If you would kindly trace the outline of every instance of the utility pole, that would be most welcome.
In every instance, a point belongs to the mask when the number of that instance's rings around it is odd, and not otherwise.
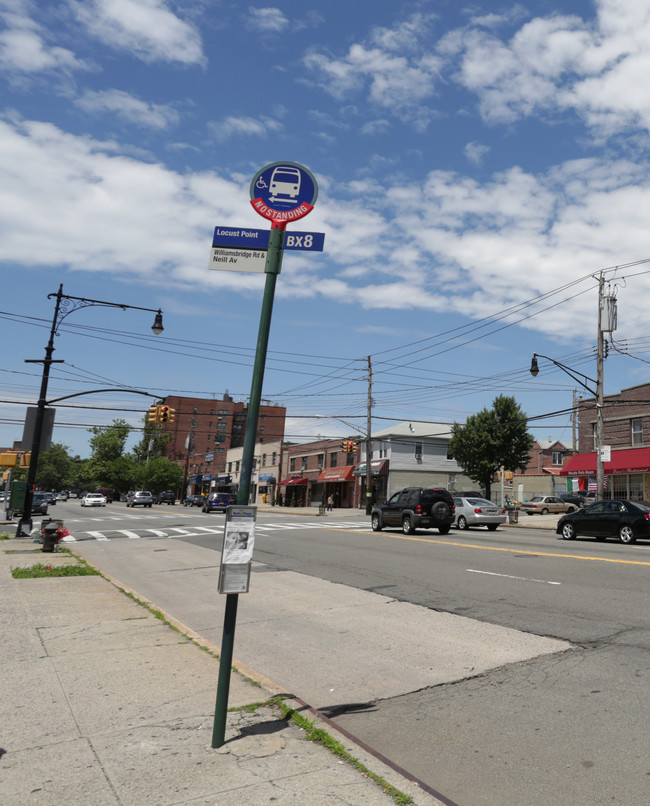
[[[604,368],[603,363],[604,359],[603,338],[603,301],[604,277],[602,271],[599,277],[598,303],[597,361],[596,396],[596,447],[597,491],[596,495],[598,502],[604,498],[604,465],[603,460],[604,416],[603,376]],[[608,323],[609,328],[614,323]]]
[[[372,469],[371,467],[372,453],[372,365],[371,356],[367,356],[368,377],[367,410],[366,441],[366,514],[370,516],[372,509],[372,497],[371,493],[372,481]]]

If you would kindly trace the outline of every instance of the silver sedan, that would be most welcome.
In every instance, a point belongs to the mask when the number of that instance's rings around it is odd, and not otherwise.
[[[455,507],[455,518],[454,523],[458,529],[465,530],[472,526],[486,526],[488,530],[493,531],[507,520],[505,509],[485,499],[477,498],[455,497],[454,501]]]

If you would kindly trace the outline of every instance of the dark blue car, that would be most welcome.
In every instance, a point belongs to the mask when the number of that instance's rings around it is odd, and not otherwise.
[[[203,504],[202,511],[206,513],[217,512],[225,512],[228,506],[233,505],[237,502],[235,498],[232,494],[216,492],[211,494]]]

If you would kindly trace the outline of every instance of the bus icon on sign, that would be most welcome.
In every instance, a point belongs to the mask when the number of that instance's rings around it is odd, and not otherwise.
[[[301,173],[297,168],[290,166],[279,166],[274,169],[269,184],[269,201],[275,202],[282,201],[287,201],[291,202],[297,198],[300,192],[301,178]]]

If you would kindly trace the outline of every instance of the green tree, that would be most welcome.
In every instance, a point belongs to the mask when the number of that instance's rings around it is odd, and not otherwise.
[[[167,444],[172,440],[172,434],[164,430],[160,425],[150,424],[145,419],[145,423],[141,440],[134,446],[133,451],[135,458],[139,461],[145,461],[149,458],[160,456],[165,456]]]
[[[146,489],[155,493],[167,490],[178,491],[182,484],[184,472],[178,464],[169,460],[165,457],[155,457],[146,462],[136,462],[135,478],[137,489]]]
[[[125,447],[126,441],[132,429],[130,425],[123,420],[114,420],[111,426],[105,427],[95,427],[89,430],[93,435],[90,441],[92,454],[88,464],[88,474],[94,481],[96,485],[108,487],[123,492],[134,486],[135,462],[133,455],[125,454]]]
[[[501,467],[509,471],[515,471],[526,467],[533,442],[533,436],[527,432],[527,417],[521,410],[514,397],[501,395],[494,399],[492,409],[485,409],[467,418],[465,424],[454,423],[452,427],[452,438],[449,445],[450,453],[462,468],[467,476],[480,485],[488,499],[491,494],[491,486],[494,475]]]
[[[70,488],[72,477],[73,461],[68,452],[67,446],[59,443],[51,443],[50,448],[39,455],[36,483],[40,488],[51,491],[56,491]]]

